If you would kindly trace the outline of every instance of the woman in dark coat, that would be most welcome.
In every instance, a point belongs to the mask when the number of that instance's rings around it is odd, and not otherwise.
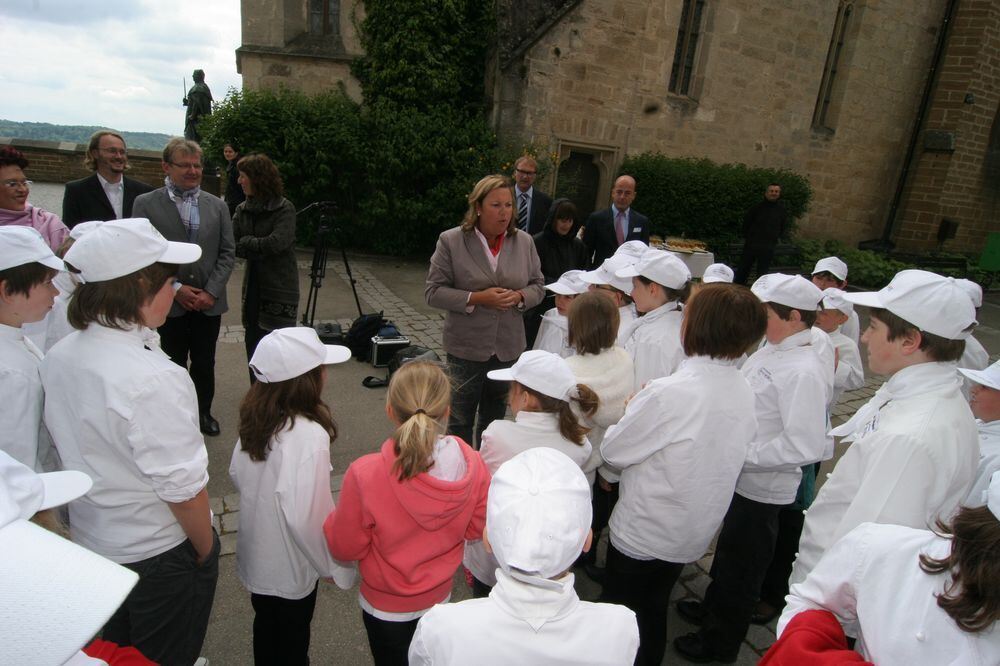
[[[575,205],[568,199],[561,198],[554,201],[550,209],[543,230],[533,237],[546,285],[553,283],[566,271],[587,268],[587,248],[577,236],[580,226]],[[533,348],[543,313],[554,306],[554,296],[547,292],[545,299],[525,317],[526,335],[529,349]]]
[[[234,234],[236,241],[236,256],[247,259],[242,290],[242,319],[244,327],[247,358],[251,358],[260,339],[271,330],[295,325],[299,297],[297,264],[294,249],[296,218],[294,205],[284,197],[281,177],[272,161],[264,154],[252,154],[240,159],[237,165],[239,172],[238,182],[246,195],[246,201],[237,207],[233,219]]]
[[[238,182],[238,172],[237,163],[241,157],[239,153],[231,143],[225,143],[223,150],[223,154],[227,162],[226,169],[226,186],[224,198],[230,213],[231,218],[235,213],[236,207],[246,199],[245,195]]]

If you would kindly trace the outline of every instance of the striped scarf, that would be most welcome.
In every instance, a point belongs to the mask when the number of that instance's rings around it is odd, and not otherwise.
[[[169,176],[165,176],[165,184],[169,197],[175,204],[182,222],[187,232],[189,242],[196,243],[200,224],[199,202],[200,186],[189,190],[183,190],[173,183]]]

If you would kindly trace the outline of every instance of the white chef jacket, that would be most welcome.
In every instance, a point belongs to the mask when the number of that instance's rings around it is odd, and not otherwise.
[[[632,665],[638,648],[638,629],[634,613],[625,606],[581,601],[573,588],[574,575],[567,574],[549,589],[520,581],[501,571],[489,598],[468,600],[458,603],[437,605],[421,618],[409,648],[410,666],[468,664],[479,666],[508,666],[512,664],[558,666],[596,665]]]
[[[988,489],[993,473],[1000,470],[1000,420],[985,422],[977,419],[980,448],[980,457],[976,477],[963,505],[971,507],[977,507],[986,505],[983,494]]]
[[[533,348],[535,350],[544,350],[566,358],[575,354],[575,349],[568,344],[568,320],[566,316],[559,314],[557,308],[552,308],[544,313]]]
[[[839,332],[843,334],[850,339],[857,345],[859,344],[860,336],[860,327],[859,318],[857,312],[852,310],[847,319],[839,328]]]
[[[679,366],[684,357],[680,336],[680,332],[683,316],[678,302],[672,301],[652,310],[633,322],[624,347],[633,359],[635,373],[634,388],[637,392],[648,381],[672,374]]]
[[[558,415],[554,413],[522,411],[518,412],[515,421],[499,420],[493,421],[482,434],[480,454],[492,476],[502,464],[524,451],[535,448],[552,448],[566,455],[582,469],[591,455],[592,446],[586,438],[581,446],[564,438],[559,430]],[[495,583],[496,558],[484,548],[481,540],[466,541],[463,563],[477,579],[489,586]]]
[[[808,329],[794,334],[775,345],[768,344],[750,356],[741,369],[755,395],[756,434],[748,448],[745,462],[735,492],[756,502],[785,505],[794,501],[801,477],[801,466],[821,460],[827,448],[827,405],[833,382],[833,368],[822,361],[811,343],[813,333]]]
[[[4,424],[0,431],[0,449],[7,453],[17,461],[38,472],[51,470],[43,468],[49,446],[42,419],[44,400],[44,393],[39,371],[39,365],[43,356],[41,351],[25,336],[20,328],[0,324],[0,406]],[[44,449],[39,457],[39,445]]]
[[[994,666],[1000,663],[1000,632],[995,625],[979,633],[966,633],[936,604],[936,598],[952,580],[949,573],[930,575],[919,569],[919,555],[925,553],[936,560],[948,556],[952,542],[928,531],[895,525],[862,523],[830,548],[804,582],[792,585],[777,630],[779,638],[793,615],[806,610],[821,609],[831,611],[842,625],[846,634],[857,638],[857,649],[867,659],[881,666]]]
[[[857,427],[852,443],[825,482],[806,515],[797,558],[790,579],[792,583],[801,582],[827,549],[850,530],[864,522],[897,524],[921,529],[933,526],[937,517],[948,519],[966,497],[975,475],[979,458],[979,447],[975,421],[959,390],[960,382],[954,363],[922,363],[897,371],[871,400],[876,404],[886,397],[891,398],[872,418]]]
[[[331,578],[343,589],[350,589],[356,576],[356,567],[338,563],[331,557],[323,532],[323,523],[334,507],[331,491],[330,436],[320,424],[301,416],[275,434],[265,461],[253,461],[238,440],[233,452],[229,473],[241,496],[237,545],[237,573],[244,586],[252,593],[299,600],[311,593],[319,578]]]
[[[834,377],[834,384],[833,393],[829,405],[830,409],[837,404],[843,392],[861,388],[865,382],[864,369],[857,344],[840,332],[835,331],[828,336],[837,351],[838,360]]]
[[[634,305],[630,304],[619,307],[619,327],[616,341],[616,345],[624,348],[626,342],[631,332],[632,325],[639,317]]]
[[[610,538],[613,545],[627,555],[679,563],[693,562],[703,556],[725,515],[756,428],[754,393],[734,362],[699,356],[685,359],[676,373],[651,382],[630,401],[621,420],[607,430],[601,449],[604,459],[621,470],[620,497],[610,519]]]
[[[199,426],[195,390],[188,373],[157,348],[146,349],[140,329],[117,330],[91,323],[86,330],[74,332],[55,345],[41,364],[41,376],[46,395],[44,417],[66,468],[82,471],[94,479],[91,491],[69,504],[72,540],[122,565],[143,560],[165,552],[188,538],[167,505],[193,499],[208,483],[207,454]]]

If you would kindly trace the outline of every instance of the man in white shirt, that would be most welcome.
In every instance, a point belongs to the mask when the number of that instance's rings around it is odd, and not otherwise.
[[[569,570],[580,552],[590,548],[592,541],[589,484],[580,468],[560,451],[543,447],[527,450],[500,466],[490,484],[484,540],[498,560],[497,583],[487,598],[435,606],[421,618],[409,649],[410,665],[447,664],[473,664],[480,666],[519,664],[632,664],[638,648],[638,630],[634,613],[623,606],[580,601],[573,587],[574,576]]]
[[[870,308],[870,323],[863,336],[871,371],[890,378],[848,422],[830,432],[852,444],[826,481],[807,514],[790,583],[801,583],[831,545],[862,522],[889,523],[924,529],[940,518],[947,520],[969,493],[980,454],[974,418],[960,391],[961,379],[954,365],[964,350],[964,342],[975,324],[973,305],[953,279],[920,270],[900,271],[882,291],[844,294],[847,300]]]
[[[85,178],[69,182],[65,185],[62,220],[70,228],[83,221],[105,221],[132,217],[133,204],[137,196],[152,191],[152,187],[145,183],[123,176],[128,167],[126,143],[121,135],[111,130],[100,130],[91,136],[83,165],[95,173]]]
[[[823,292],[800,276],[769,274],[758,279],[751,289],[767,307],[767,344],[749,357],[741,369],[755,395],[757,432],[748,448],[743,468],[721,529],[711,572],[712,581],[702,602],[687,599],[678,603],[679,614],[702,627],[698,632],[675,638],[674,648],[688,660],[700,663],[711,661],[734,662],[749,625],[776,542],[780,509],[794,502],[802,476],[801,467],[821,460],[826,447],[826,406],[832,389],[833,369],[823,362],[813,347],[811,330]]]
[[[958,370],[973,384],[969,403],[978,427],[980,447],[980,458],[976,478],[969,493],[963,504],[970,507],[978,507],[984,504],[984,492],[988,489],[993,473],[1000,470],[1000,360],[982,371],[963,369]]]

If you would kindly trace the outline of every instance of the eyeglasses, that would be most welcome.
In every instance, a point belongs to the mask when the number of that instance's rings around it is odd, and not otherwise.
[[[518,168],[514,170],[520,174],[528,176],[533,176],[537,174],[537,172],[535,171],[529,171]]]
[[[200,163],[180,163],[168,162],[173,166],[186,171],[191,170],[199,171],[203,169],[203,165]]]
[[[33,185],[33,181],[29,180],[19,180],[12,179],[3,181],[4,186],[10,189],[16,189],[20,187],[27,189]]]
[[[128,152],[124,149],[110,148],[102,148],[98,151],[107,155],[118,156],[125,156]]]

